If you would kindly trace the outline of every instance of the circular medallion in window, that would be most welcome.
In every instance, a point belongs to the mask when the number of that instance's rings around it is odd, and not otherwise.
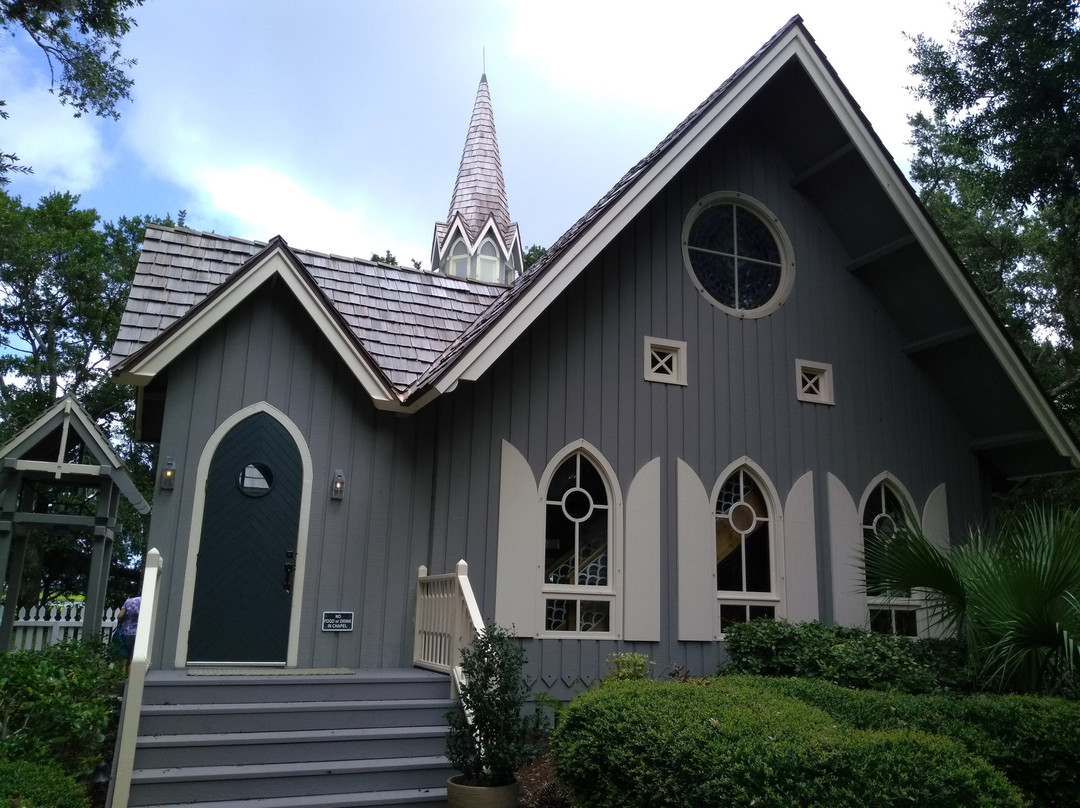
[[[238,485],[242,493],[251,497],[260,497],[266,495],[271,489],[273,482],[273,475],[269,467],[262,463],[257,462],[246,465],[239,475]]]
[[[692,209],[683,227],[683,246],[684,260],[694,284],[712,303],[728,313],[744,318],[758,318],[774,312],[785,301],[793,283],[795,266],[790,242],[775,216],[754,199],[735,192],[721,192],[704,197]]]

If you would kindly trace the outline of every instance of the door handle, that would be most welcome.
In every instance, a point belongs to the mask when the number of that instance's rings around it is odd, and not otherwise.
[[[294,551],[285,551],[286,559],[284,566],[284,576],[283,587],[284,591],[291,594],[295,565],[292,560],[294,556]]]

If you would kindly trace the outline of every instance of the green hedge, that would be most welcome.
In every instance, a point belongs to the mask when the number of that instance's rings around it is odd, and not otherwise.
[[[57,766],[23,761],[0,760],[0,806],[16,808],[90,808],[91,803],[80,785]]]
[[[66,642],[34,651],[25,650],[0,652],[0,758],[55,764],[73,777],[89,776],[96,763],[111,751],[119,709],[124,670],[122,663],[105,659],[102,649],[81,642]]]
[[[642,681],[614,682],[579,696],[566,709],[551,741],[561,782],[572,790],[578,808],[615,808],[619,806],[682,806],[738,808],[848,808],[938,805],[956,808],[1023,805],[1018,792],[1001,774],[955,741],[909,729],[881,731],[855,730],[840,725],[825,712],[739,677],[725,677],[703,685]]]
[[[927,696],[852,690],[806,679],[754,679],[754,687],[793,698],[820,709],[838,721],[860,729],[873,730],[911,728],[959,740],[971,751],[990,762],[1007,776],[1035,806],[1050,808],[1080,807],[1080,703],[1049,697],[1011,695]]]
[[[917,693],[928,692],[938,687],[938,672],[931,666],[935,660],[954,659],[941,649],[922,648],[912,639],[883,635],[856,628],[821,624],[816,622],[793,624],[780,620],[761,619],[731,626],[726,631],[726,650],[730,659],[726,672],[785,677],[806,677],[822,679],[846,686]]]

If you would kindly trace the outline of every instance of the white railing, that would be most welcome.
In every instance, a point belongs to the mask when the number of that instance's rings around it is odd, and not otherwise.
[[[426,565],[419,568],[416,604],[413,662],[415,666],[451,675],[455,694],[460,680],[461,649],[470,644],[484,625],[477,603],[468,579],[468,564],[462,559],[457,564],[453,573],[429,576]]]
[[[139,620],[129,672],[122,705],[114,763],[107,804],[111,808],[127,808],[129,798],[137,736],[146,672],[150,664],[150,653],[156,621],[158,586],[163,563],[160,553],[155,548],[147,552],[141,596]]]
[[[81,638],[84,621],[84,603],[61,603],[26,607],[16,608],[10,650],[39,650],[49,645],[69,639]],[[117,622],[116,614],[120,607],[105,609],[100,626],[101,642],[107,642]],[[0,605],[0,620],[5,608]]]

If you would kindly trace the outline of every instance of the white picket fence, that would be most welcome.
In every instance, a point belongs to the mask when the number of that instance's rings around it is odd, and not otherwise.
[[[84,603],[63,603],[21,608],[17,610],[14,621],[11,649],[37,649],[69,639],[78,638],[82,635]],[[101,640],[106,643],[117,623],[116,614],[120,607],[105,609],[100,625]],[[0,617],[2,617],[4,607],[0,605]]]

